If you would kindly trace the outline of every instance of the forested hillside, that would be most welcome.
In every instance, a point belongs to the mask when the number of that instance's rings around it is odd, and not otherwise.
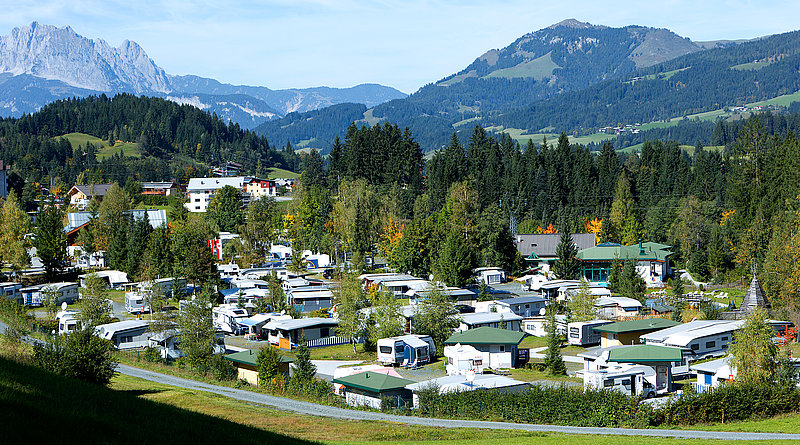
[[[299,158],[291,152],[280,152],[271,148],[267,140],[249,131],[243,131],[235,124],[227,124],[216,117],[194,107],[156,98],[138,97],[121,93],[111,99],[103,95],[54,102],[36,113],[16,119],[0,119],[0,159],[13,166],[14,177],[11,181],[19,187],[23,179],[30,186],[57,178],[62,184],[117,182],[124,184],[129,176],[146,181],[166,180],[172,178],[183,180],[189,176],[206,175],[208,165],[229,161],[241,162],[247,172],[266,175],[267,167],[294,169],[299,168]],[[74,148],[60,136],[75,132],[88,134],[112,142],[118,141],[134,143],[138,153],[132,157],[124,157],[120,154],[100,159],[97,155],[97,147],[90,145]]]

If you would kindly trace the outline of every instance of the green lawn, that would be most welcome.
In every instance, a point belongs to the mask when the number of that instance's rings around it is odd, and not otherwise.
[[[107,141],[94,136],[82,133],[70,133],[59,137],[66,138],[74,149],[80,146],[85,146],[87,142],[92,144],[98,147],[97,159],[105,159],[119,153],[121,149],[124,156],[139,157],[140,153],[137,144],[132,142],[123,142],[110,146]]]
[[[537,80],[541,80],[552,75],[554,70],[561,67],[552,61],[550,52],[539,58],[508,68],[497,70],[483,77],[486,78],[504,78],[508,79],[519,78],[533,78]]]
[[[298,178],[300,174],[286,170],[278,168],[273,167],[268,169],[268,179],[273,179]]]
[[[774,63],[777,60],[762,60],[764,61],[759,61],[747,63],[736,65],[730,68],[734,70],[747,71],[751,71],[758,70]]]

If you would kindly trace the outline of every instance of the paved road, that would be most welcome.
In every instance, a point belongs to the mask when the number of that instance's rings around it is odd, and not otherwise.
[[[122,374],[173,386],[218,394],[242,401],[294,412],[302,414],[349,420],[387,421],[413,425],[454,428],[474,428],[520,430],[538,432],[553,432],[569,434],[589,434],[688,438],[706,440],[712,439],[735,440],[791,440],[800,441],[800,434],[754,433],[743,433],[685,430],[642,429],[573,427],[563,426],[443,419],[402,416],[366,411],[352,410],[328,406],[214,385],[153,372],[119,364],[118,371]]]

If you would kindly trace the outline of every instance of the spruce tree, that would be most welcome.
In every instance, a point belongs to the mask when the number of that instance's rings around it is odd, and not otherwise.
[[[547,322],[546,326],[547,334],[547,349],[545,354],[544,363],[545,367],[551,375],[566,375],[566,366],[560,353],[561,337],[558,333],[557,329],[556,314],[554,307],[547,310]]]
[[[316,366],[311,362],[310,353],[305,336],[303,336],[298,346],[296,358],[295,360],[294,377],[302,381],[310,381],[316,373]]]
[[[576,256],[578,250],[571,236],[567,231],[560,234],[560,240],[556,250],[557,258],[553,265],[553,270],[558,279],[577,279],[580,274],[580,262]]]

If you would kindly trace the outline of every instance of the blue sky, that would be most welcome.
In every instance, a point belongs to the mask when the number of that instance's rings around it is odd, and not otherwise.
[[[506,46],[518,37],[568,18],[617,27],[631,24],[667,28],[693,40],[742,39],[800,29],[800,1],[747,1],[663,0],[659,2],[625,1],[578,1],[468,0],[458,1],[390,0],[368,1],[342,0],[280,0],[244,1],[180,0],[138,2],[111,0],[0,0],[0,34],[7,34],[11,29],[34,21],[59,26],[70,25],[78,33],[89,38],[102,38],[117,47],[125,38],[139,43],[156,63],[172,74],[195,74],[237,84],[260,85],[275,89],[321,86],[346,87],[368,82],[387,84],[408,93],[463,68],[487,50]]]

